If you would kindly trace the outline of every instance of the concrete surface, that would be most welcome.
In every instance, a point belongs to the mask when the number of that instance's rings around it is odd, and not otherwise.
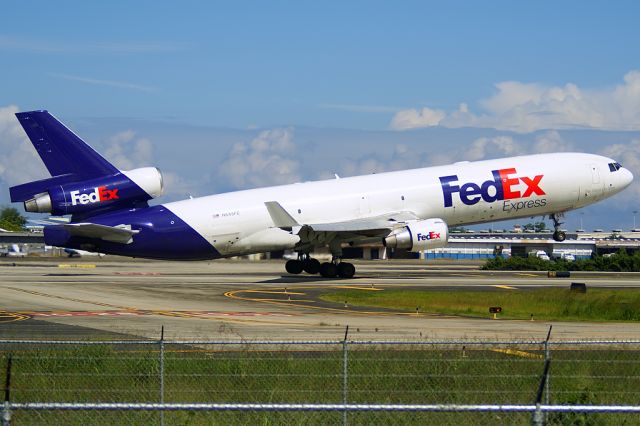
[[[329,280],[306,275],[292,276],[285,273],[282,261],[251,262],[226,260],[209,262],[166,262],[91,257],[80,259],[8,259],[0,262],[0,338],[76,338],[159,337],[161,325],[165,327],[165,337],[171,339],[343,339],[345,325],[350,326],[350,337],[354,339],[543,339],[552,323],[554,339],[640,339],[640,323],[559,322],[477,319],[377,310],[358,309],[319,301],[318,296],[324,291],[334,291],[338,288],[378,291],[394,287],[451,289],[471,287],[478,289],[510,291],[501,286],[533,289],[548,286],[569,286],[571,281],[585,282],[589,287],[640,287],[640,274],[581,274],[571,279],[548,279],[544,273],[486,272],[477,270],[477,265],[464,263],[426,263],[422,261],[356,261],[357,278],[352,280]]]

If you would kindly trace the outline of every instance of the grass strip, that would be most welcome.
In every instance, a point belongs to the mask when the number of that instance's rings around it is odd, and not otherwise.
[[[368,292],[348,290],[338,291],[322,295],[321,300],[354,306],[390,309],[414,313],[417,307],[420,313],[442,314],[478,317],[489,317],[489,307],[499,306],[503,309],[499,318],[516,319],[530,319],[532,314],[534,319],[543,320],[636,321],[640,320],[640,289],[589,289],[585,294],[565,289],[552,289],[518,290],[501,289],[480,291],[456,291],[388,290],[376,292]]]

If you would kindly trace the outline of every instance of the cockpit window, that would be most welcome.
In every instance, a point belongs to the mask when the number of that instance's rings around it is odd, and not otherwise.
[[[610,172],[614,172],[620,170],[618,169],[622,168],[622,167],[620,163],[610,163],[608,164],[610,171]]]

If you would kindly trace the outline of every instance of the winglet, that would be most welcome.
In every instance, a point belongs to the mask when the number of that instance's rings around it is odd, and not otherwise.
[[[276,227],[281,228],[286,228],[290,229],[297,226],[300,226],[294,218],[276,201],[270,201],[264,203],[273,222]]]

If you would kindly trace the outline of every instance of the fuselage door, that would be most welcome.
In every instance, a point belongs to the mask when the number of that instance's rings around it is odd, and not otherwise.
[[[597,165],[598,164],[592,164],[590,165],[592,176],[592,183],[594,187],[597,187],[600,182],[600,178],[599,169]]]

